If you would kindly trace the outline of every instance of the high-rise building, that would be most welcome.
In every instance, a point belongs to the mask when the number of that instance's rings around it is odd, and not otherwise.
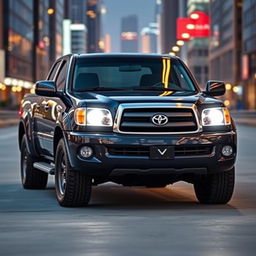
[[[87,4],[86,0],[64,0],[64,15],[65,19],[63,23],[63,36],[65,37],[65,41],[63,41],[63,49],[65,54],[72,53],[87,53],[87,37],[86,16],[86,12]]]
[[[210,2],[210,8],[211,28],[212,34],[209,45],[209,61],[210,67],[209,74],[209,78],[222,80],[231,85],[226,88],[230,90],[226,93],[227,105],[234,108],[241,108],[242,96],[242,88],[240,87],[241,81],[241,35],[242,31],[241,28],[242,0],[236,0],[229,1],[223,0],[216,0]]]
[[[104,50],[106,53],[110,53],[111,51],[111,35],[107,33],[104,38]]]
[[[63,31],[64,10],[64,4],[63,0],[50,0],[50,5],[49,9],[53,9],[53,13],[48,15],[50,15],[50,35],[52,48],[51,46],[50,51],[50,55],[51,63],[61,56],[62,56],[63,47],[63,43],[62,39]]]
[[[130,16],[123,17],[121,20],[121,52],[138,52],[138,19],[136,15],[128,15]]]
[[[0,1],[0,68],[0,101],[6,102],[2,104],[18,105],[24,94],[30,91],[35,81],[45,79],[51,64],[55,59],[62,55],[62,31],[63,9],[63,0],[11,0],[9,1]]]
[[[3,35],[4,25],[3,27],[4,21],[4,14],[3,16],[4,12],[4,6],[3,1],[0,1],[0,35]],[[0,50],[4,49],[3,48],[3,37],[0,37]]]
[[[157,25],[158,34],[157,35],[157,53],[161,54],[161,39],[160,32],[161,16],[161,7],[162,1],[160,0],[156,0],[155,7],[155,17],[154,21]]]
[[[50,61],[49,57],[50,53],[50,32],[49,15],[47,14],[49,7],[49,0],[39,0],[34,2],[34,24],[38,24],[38,26],[34,26],[34,48],[33,56],[34,60],[33,61],[35,64],[33,69],[34,73],[33,76],[33,80],[40,80],[45,79],[49,71]]]
[[[194,39],[188,42],[187,45],[187,63],[202,88],[204,88],[206,83],[208,79],[208,52],[209,38],[194,38]],[[209,6],[209,0],[188,0],[187,3],[187,16],[189,16],[192,12],[197,11],[201,11],[207,14],[208,14]]]
[[[242,29],[243,33],[242,38],[242,47],[243,51],[242,60],[242,77],[244,85],[245,90],[244,97],[246,103],[246,107],[250,109],[256,109],[256,26],[255,28],[256,20],[256,15],[255,17],[256,9],[256,1],[244,0],[242,8]]]
[[[184,17],[186,16],[187,4],[187,0],[177,0],[173,1],[167,0],[157,0],[157,4],[161,4],[161,10],[157,12],[159,13],[160,12],[159,36],[160,52],[165,53],[169,53],[171,50],[173,46],[175,46],[177,41],[176,36],[176,21],[178,17]],[[180,54],[183,55],[185,54]]]
[[[12,77],[26,81],[33,81],[33,69],[30,67],[33,67],[33,56],[34,36],[33,29],[34,25],[33,14],[33,0],[29,0],[25,1],[21,0],[16,0],[14,1],[4,1],[4,14],[5,18],[4,29],[4,47],[6,50],[6,68],[5,73],[6,77]]]
[[[187,0],[187,13],[189,13],[189,14],[194,11],[197,10],[195,11],[200,11],[207,12],[208,14],[209,4],[209,0]]]
[[[179,14],[179,1],[162,0],[161,20],[160,23],[160,30],[161,40],[160,38],[161,46],[161,52],[164,53],[169,53],[171,49],[172,46],[176,45],[176,19],[178,18]]]
[[[4,40],[4,1],[0,1],[0,105],[6,104],[6,103],[8,99],[8,95],[6,85],[4,84],[5,74],[5,59]]]
[[[86,9],[87,7],[86,0],[68,0],[70,1],[68,6],[69,16],[68,16],[72,21],[72,23],[77,24],[82,24],[86,25]]]
[[[83,24],[72,24],[70,25],[71,37],[71,43],[72,41],[71,48],[71,52],[79,54],[87,52],[86,51],[86,34],[87,36],[86,26]]]
[[[150,23],[148,27],[143,28],[141,32],[141,52],[144,53],[157,53],[157,47],[158,29],[158,24],[156,23]]]
[[[86,20],[87,32],[87,52],[92,53],[96,52],[100,52],[102,51],[99,44],[100,44],[101,38],[101,1],[99,0],[87,0]]]

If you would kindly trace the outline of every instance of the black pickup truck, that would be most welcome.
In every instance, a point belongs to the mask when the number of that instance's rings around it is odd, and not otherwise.
[[[35,86],[35,94],[27,94],[23,99],[20,112],[21,116],[19,127],[19,143],[21,154],[21,178],[24,189],[42,189],[46,187],[49,173],[55,176],[56,197],[61,206],[86,206],[90,199],[92,186],[110,181],[127,186],[161,187],[180,181],[185,181],[193,184],[196,196],[201,203],[216,204],[225,204],[231,199],[234,187],[235,165],[237,150],[237,135],[235,125],[224,103],[215,97],[225,94],[225,84],[220,81],[208,81],[205,90],[201,90],[193,76],[185,65],[179,58],[165,55],[119,54],[83,54],[64,56],[57,60],[52,67],[46,80],[37,82]]]

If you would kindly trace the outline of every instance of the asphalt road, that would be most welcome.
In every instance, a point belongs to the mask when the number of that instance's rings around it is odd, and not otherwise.
[[[256,255],[256,128],[243,126],[239,126],[239,154],[237,164],[236,189],[232,200],[229,205],[219,206],[199,205],[195,198],[192,185],[180,183],[161,189],[126,188],[110,183],[94,188],[90,206],[86,208],[61,208],[55,199],[53,177],[50,177],[50,181],[46,190],[23,190],[20,185],[19,164],[19,152],[17,142],[17,127],[0,129],[0,255],[27,255],[62,255],[90,255],[94,256],[141,255],[159,256],[163,255],[230,256],[239,256]]]

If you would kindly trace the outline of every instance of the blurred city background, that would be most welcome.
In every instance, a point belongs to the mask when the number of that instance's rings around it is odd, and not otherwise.
[[[228,107],[235,110],[256,110],[256,0],[131,0],[127,1],[113,0],[0,0],[0,109],[17,109],[24,94],[29,92],[33,93],[33,82],[45,79],[51,65],[55,59],[65,54],[72,53],[119,52],[160,53],[180,56],[188,65],[194,74],[203,89],[207,80],[212,79],[225,80],[227,92],[223,99]]]

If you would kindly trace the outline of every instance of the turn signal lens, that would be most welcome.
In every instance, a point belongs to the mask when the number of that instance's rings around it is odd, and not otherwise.
[[[109,110],[108,109],[98,108],[79,108],[75,110],[74,114],[74,118],[75,122],[77,125],[86,126],[106,126],[111,127],[113,124],[112,116]]]
[[[224,114],[225,122],[226,125],[230,125],[231,123],[231,118],[229,110],[226,108],[223,109]]]
[[[79,108],[75,110],[74,119],[75,117],[75,123],[78,125],[86,125],[86,109]]]

